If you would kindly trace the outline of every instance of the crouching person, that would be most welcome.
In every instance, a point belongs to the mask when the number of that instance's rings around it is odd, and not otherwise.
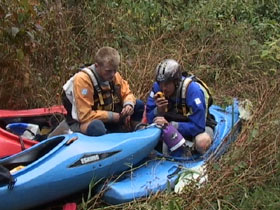
[[[69,79],[63,87],[64,92],[62,96],[63,105],[67,111],[66,121],[70,128],[74,132],[80,132],[90,136],[99,136],[107,133],[116,132],[123,132],[132,130],[134,125],[141,121],[144,109],[144,103],[141,101],[136,99],[130,89],[127,81],[123,79],[117,71],[120,63],[120,55],[116,49],[109,47],[103,47],[98,50],[95,56],[95,63],[92,65],[84,68]]]
[[[149,123],[155,123],[163,127],[163,140],[172,152],[180,148],[186,148],[191,147],[190,141],[193,142],[193,148],[201,154],[204,154],[210,146],[213,140],[213,128],[215,127],[216,123],[213,117],[209,112],[209,108],[212,103],[212,98],[208,89],[204,83],[193,76],[182,76],[182,67],[174,59],[167,59],[159,63],[156,69],[156,80],[153,86],[147,101],[146,109],[147,113],[147,118]]]

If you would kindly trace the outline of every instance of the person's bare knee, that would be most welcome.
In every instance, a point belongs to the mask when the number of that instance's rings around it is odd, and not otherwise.
[[[207,151],[210,146],[212,142],[212,140],[210,136],[210,135],[205,132],[204,133],[198,134],[195,138],[195,147],[198,152],[202,154],[203,154]]]

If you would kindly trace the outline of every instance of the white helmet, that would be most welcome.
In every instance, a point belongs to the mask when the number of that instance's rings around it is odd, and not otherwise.
[[[182,68],[180,64],[176,61],[173,59],[165,59],[157,65],[156,70],[156,81],[159,82],[163,82],[177,80],[177,81],[181,80],[182,74]]]

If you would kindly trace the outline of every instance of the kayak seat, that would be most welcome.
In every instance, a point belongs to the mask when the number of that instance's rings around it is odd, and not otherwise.
[[[59,136],[44,142],[43,142],[33,147],[18,154],[2,160],[0,160],[0,165],[1,165],[10,170],[20,165],[25,166],[26,166],[33,162],[37,160],[46,154],[59,144],[59,143],[63,141],[65,137],[63,136]]]

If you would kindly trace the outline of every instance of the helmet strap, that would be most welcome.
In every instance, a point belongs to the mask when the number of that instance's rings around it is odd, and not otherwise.
[[[180,84],[180,81],[178,80],[174,80],[174,82],[176,90],[177,90]]]

